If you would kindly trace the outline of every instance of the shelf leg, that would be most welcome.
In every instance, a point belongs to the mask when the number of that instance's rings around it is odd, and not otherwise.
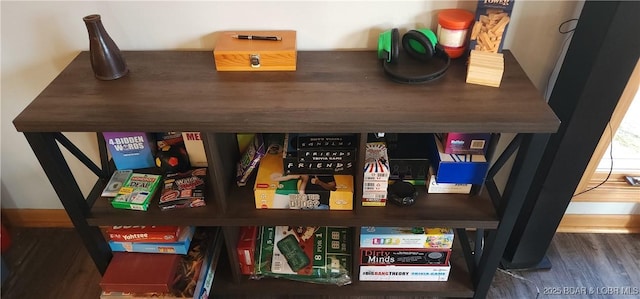
[[[524,201],[544,152],[544,149],[549,138],[549,134],[524,134],[522,140],[505,191],[501,200],[500,204],[503,209],[498,209],[501,220],[497,230],[491,230],[485,240],[483,253],[480,259],[476,274],[473,278],[476,289],[474,294],[474,298],[485,298],[503,254],[519,213],[523,206]]]
[[[55,139],[55,133],[36,133],[26,132],[25,136],[54,189],[61,202],[72,222],[76,230],[79,234],[89,254],[93,260],[99,272],[103,275],[112,256],[111,252],[99,228],[91,226],[87,223],[86,218],[89,212],[89,207]]]

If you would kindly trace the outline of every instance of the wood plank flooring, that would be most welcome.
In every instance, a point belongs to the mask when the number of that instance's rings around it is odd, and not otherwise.
[[[528,298],[536,298],[536,286],[540,292],[539,298],[640,298],[640,234],[574,234],[562,233],[556,235],[550,247],[547,255],[553,266],[551,270],[524,271],[511,271],[527,280],[519,279],[500,271],[497,272],[487,298],[495,299]],[[2,285],[1,298],[6,299],[42,298],[85,299],[99,299],[100,289],[98,284],[100,277],[75,231],[67,228],[15,228],[11,230],[12,246],[3,256],[10,269],[10,276]],[[384,298],[394,299],[407,298],[394,296],[366,297],[361,298],[379,299]],[[591,295],[571,294],[573,292],[589,292],[589,290],[600,293]]]

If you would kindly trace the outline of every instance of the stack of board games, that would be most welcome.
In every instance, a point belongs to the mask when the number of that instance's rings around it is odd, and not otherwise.
[[[162,176],[155,174],[147,174],[132,172],[119,189],[117,194],[111,200],[111,204],[114,208],[136,210],[147,211],[150,202],[156,192],[160,187]]]
[[[205,199],[205,195],[207,176],[207,168],[198,168],[179,173],[167,174],[164,179],[161,193],[159,201],[159,206],[161,210],[165,210],[181,208],[188,208],[201,207],[206,205]]]
[[[384,142],[372,142],[366,144],[363,189],[362,206],[385,206],[388,195],[387,191],[390,172],[388,155],[386,146]]]
[[[350,267],[351,263],[351,234],[349,229],[344,227],[309,227],[287,226],[269,226],[258,228],[258,243],[255,254],[255,272],[253,278],[271,277],[323,284],[346,285],[351,283]]]
[[[318,143],[326,147],[326,144],[334,144],[340,148],[322,150],[314,147],[308,143],[318,140],[312,136],[301,136],[291,139],[292,134],[270,134],[266,141],[269,145],[265,155],[260,162],[254,186],[255,204],[257,209],[292,209],[315,210],[353,210],[353,175],[338,171],[337,165],[350,165],[349,172],[353,167],[354,161],[338,160],[333,159],[353,159],[355,155],[355,149],[348,149],[343,144],[355,145],[355,138],[350,135],[340,136],[338,142],[324,135],[316,138],[323,140]],[[304,168],[297,167],[291,168],[286,165],[299,162],[286,162],[288,158],[297,161],[298,157],[292,158],[292,149],[286,150],[287,146],[295,148],[296,155],[304,154],[306,160],[318,158],[325,161],[314,162],[310,164],[326,168]],[[290,144],[301,144],[294,147]],[[306,161],[300,163],[306,165]],[[345,167],[339,166],[345,171]]]
[[[198,228],[194,234],[188,253],[184,255],[119,252],[114,253],[114,261],[108,266],[101,283],[102,291],[100,298],[105,299],[146,298],[163,298],[167,299],[174,298],[208,298],[213,282],[222,243],[222,235],[220,230],[216,228]],[[157,288],[153,290],[147,286],[151,277],[158,277],[169,278],[169,283],[162,283],[162,288]],[[167,260],[171,259],[175,265],[161,269],[159,260],[163,257]],[[148,260],[150,264],[142,264],[139,262]]]
[[[362,227],[360,235],[360,268],[359,277],[360,281],[447,281],[451,269],[449,261],[454,237],[453,228],[400,227]]]

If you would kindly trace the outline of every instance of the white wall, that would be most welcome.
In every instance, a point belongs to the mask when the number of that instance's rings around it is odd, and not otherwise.
[[[476,1],[262,1],[132,2],[109,2],[87,1],[55,2],[1,1],[0,5],[1,15],[1,148],[1,162],[0,175],[2,208],[38,209],[62,208],[58,200],[23,135],[15,130],[12,121],[64,68],[80,50],[88,50],[88,40],[82,17],[94,13],[100,14],[106,29],[122,50],[191,49],[213,50],[215,44],[214,32],[223,30],[258,29],[293,29],[298,31],[298,50],[376,49],[378,32],[397,26],[402,32],[417,27],[429,27],[435,29],[437,10],[456,7],[475,11]],[[512,50],[535,85],[543,92],[550,73],[554,68],[564,38],[556,29],[562,21],[578,16],[582,2],[531,1],[517,0],[504,47]],[[75,133],[68,136],[94,159],[98,158],[95,135]],[[71,158],[69,162],[83,190],[87,192],[96,178]]]

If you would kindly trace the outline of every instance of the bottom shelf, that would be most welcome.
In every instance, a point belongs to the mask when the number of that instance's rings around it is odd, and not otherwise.
[[[225,262],[219,263],[211,296],[230,296],[245,295],[249,296],[266,295],[306,295],[355,296],[392,295],[396,296],[407,295],[413,295],[447,297],[464,297],[468,298],[474,296],[474,289],[460,248],[455,248],[451,260],[451,269],[449,280],[445,282],[361,282],[357,280],[357,273],[353,274],[353,283],[345,286],[334,286],[293,281],[284,279],[266,278],[255,280],[250,279],[244,275],[239,283],[234,282],[229,268],[230,264]]]

